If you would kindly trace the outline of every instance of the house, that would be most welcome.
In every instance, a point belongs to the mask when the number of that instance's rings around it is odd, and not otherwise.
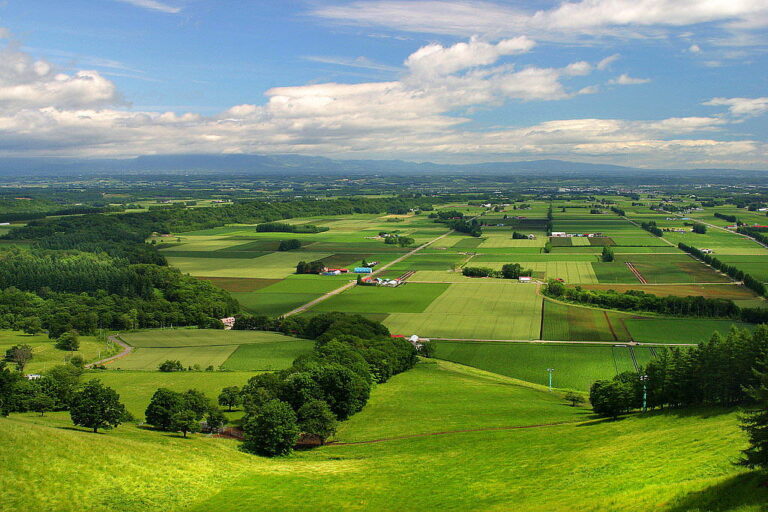
[[[414,334],[409,337],[408,340],[417,350],[421,348],[424,345],[420,342],[422,341],[420,337],[419,336]],[[429,340],[425,340],[423,341],[427,341]]]
[[[714,251],[711,249],[701,249],[701,252],[704,254],[712,254]]]
[[[36,380],[41,378],[41,375],[39,374],[28,374],[24,376],[29,380]]]
[[[229,330],[233,328],[237,319],[234,317],[227,317],[220,320],[224,326],[224,330]]]
[[[566,237],[568,233],[564,232],[554,232],[554,231],[550,233],[552,237]]]
[[[528,276],[520,276],[518,279],[520,283],[530,283],[532,280],[532,278]]]
[[[536,239],[536,235],[534,234],[528,234],[527,237],[528,239],[532,240]]]

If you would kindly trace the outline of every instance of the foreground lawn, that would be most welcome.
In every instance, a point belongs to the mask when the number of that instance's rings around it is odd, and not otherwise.
[[[448,363],[426,363],[377,387],[367,408],[343,426],[338,436],[341,441],[372,441],[401,436],[412,437],[359,444],[337,444],[272,460],[239,453],[237,442],[195,435],[188,439],[126,425],[108,433],[95,435],[72,427],[65,413],[47,414],[46,418],[24,413],[0,420],[0,474],[3,511],[105,511],[360,510],[476,510],[681,511],[705,510],[755,512],[768,507],[768,490],[758,486],[760,479],[732,465],[744,443],[734,411],[690,411],[686,413],[652,413],[616,421],[591,421],[589,411],[564,405],[556,395],[515,380]],[[541,426],[541,423],[576,422]]]

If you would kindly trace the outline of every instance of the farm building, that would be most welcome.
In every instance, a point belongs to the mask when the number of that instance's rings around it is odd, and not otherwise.
[[[521,276],[517,279],[522,283],[530,283],[532,280],[532,278],[527,276]]]
[[[362,273],[372,273],[372,268],[370,267],[357,267],[352,271],[359,274]]]
[[[566,232],[554,232],[554,230],[551,234],[552,237],[565,237],[567,236]]]
[[[233,328],[236,320],[235,317],[225,317],[227,318],[223,318],[220,320],[224,326],[224,330],[229,330]]]

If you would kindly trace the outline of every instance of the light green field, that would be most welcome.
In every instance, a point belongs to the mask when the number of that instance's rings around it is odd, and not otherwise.
[[[168,257],[169,264],[178,268],[183,272],[195,276],[218,277],[272,278],[283,278],[295,272],[296,264],[300,261],[312,261],[333,255],[328,252],[290,252],[271,253],[257,258],[206,258]]]
[[[536,286],[532,284],[525,284],[504,280],[496,280],[492,284],[486,283],[451,284],[449,288],[432,302],[422,313],[394,313],[388,316],[384,323],[393,333],[406,335],[417,334],[425,337],[501,339],[538,339],[540,333],[541,307],[542,299],[536,294]]]
[[[438,341],[437,346],[436,357],[534,383],[542,385],[548,385],[548,375],[547,368],[554,368],[553,377],[553,387],[587,391],[594,381],[600,379],[609,379],[623,371],[635,371],[627,346],[616,347],[612,344],[596,345],[567,345],[490,342],[468,342]],[[651,355],[647,348],[634,348],[636,356],[640,365],[650,362]]]
[[[238,442],[195,434],[189,440],[128,425],[98,436],[72,428],[65,414],[23,414],[0,420],[0,458],[7,462],[0,466],[0,496],[5,511],[16,512],[33,510],[142,512],[151,510],[215,512],[237,510],[339,510],[348,508],[389,511],[449,509],[453,510],[598,511],[701,511],[758,512],[768,506],[768,490],[757,485],[762,479],[731,464],[745,443],[734,412],[714,410],[648,414],[617,421],[589,421],[587,410],[566,406],[557,394],[521,385],[512,379],[444,362],[422,365],[376,388],[367,407],[342,426],[338,439],[366,441],[418,434],[434,434],[369,444],[333,445],[272,460],[250,456],[237,450]],[[520,429],[503,428],[581,420],[587,422]]]
[[[116,348],[110,343],[101,342],[92,336],[79,336],[80,349],[75,352],[60,350],[55,347],[55,340],[50,340],[46,334],[28,335],[18,331],[0,331],[0,357],[5,355],[6,350],[10,349],[13,345],[27,344],[31,346],[34,358],[25,366],[24,373],[39,373],[56,365],[66,363],[73,355],[81,355],[86,362],[94,361],[111,355],[116,352]]]
[[[534,276],[546,279],[551,279],[562,278],[566,283],[583,284],[597,284],[598,280],[591,262],[583,261],[551,261],[547,262],[537,261],[514,261],[520,264],[524,269],[530,269],[534,271]],[[501,270],[502,266],[508,262],[485,262],[476,264],[479,266],[485,266],[497,270]],[[474,258],[469,262],[468,266],[474,266]]]
[[[180,329],[146,331],[121,335],[126,342],[137,348],[129,355],[109,363],[109,369],[136,370],[156,370],[161,363],[167,360],[178,360],[186,367],[197,365],[203,368],[210,366],[217,368],[223,365],[242,345],[265,345],[263,362],[259,363],[257,355],[258,349],[248,351],[253,356],[249,358],[235,358],[243,362],[232,369],[249,369],[241,366],[252,366],[245,361],[251,359],[254,366],[264,365],[283,368],[290,366],[292,359],[286,363],[283,359],[275,360],[269,354],[274,351],[277,344],[294,344],[297,339],[276,333],[256,331],[237,331]]]
[[[635,341],[658,343],[698,343],[708,340],[715,331],[725,334],[734,326],[741,328],[754,329],[754,325],[729,320],[676,318],[660,318],[658,319],[626,319],[625,323]]]

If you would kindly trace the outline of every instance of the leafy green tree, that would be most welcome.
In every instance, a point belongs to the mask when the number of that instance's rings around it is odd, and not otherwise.
[[[289,240],[282,240],[279,244],[278,251],[287,251],[299,249],[301,248],[301,244],[300,240],[296,239]]]
[[[18,372],[13,371],[6,367],[5,361],[0,361],[0,416],[6,416],[16,408],[17,397],[16,392],[18,384],[24,380],[24,377]]]
[[[77,354],[75,355],[74,355],[68,360],[69,364],[78,368],[84,368],[85,364],[85,360],[82,355]]]
[[[184,367],[179,360],[166,360],[158,366],[158,370],[162,372],[171,372],[184,371]]]
[[[79,350],[80,345],[79,338],[77,332],[70,330],[60,335],[57,339],[56,344],[56,348],[62,350],[71,351],[75,351]]]
[[[227,418],[221,410],[215,407],[211,407],[205,417],[205,420],[207,424],[209,429],[213,432],[217,432],[222,429],[227,422]]]
[[[302,405],[297,412],[298,424],[301,432],[319,437],[322,443],[335,433],[338,423],[334,414],[326,402],[319,400],[311,400]]]
[[[580,394],[573,392],[567,392],[564,398],[566,401],[571,402],[571,406],[574,407],[581,404],[585,403],[584,397]]]
[[[197,420],[202,419],[205,414],[209,411],[212,405],[208,397],[203,393],[197,390],[191,389],[182,393],[183,408],[187,410],[190,410],[194,413]]]
[[[171,418],[171,430],[177,432],[183,432],[183,437],[187,438],[187,433],[199,432],[200,428],[200,424],[195,412],[187,409],[174,413]]]
[[[31,398],[27,402],[27,408],[32,411],[40,413],[40,416],[44,416],[45,411],[46,412],[54,410],[55,403],[52,397],[43,393],[37,393]]]
[[[38,379],[37,384],[44,393],[52,397],[55,402],[55,410],[68,409],[80,385],[80,378],[83,373],[83,369],[67,364],[61,364],[53,367],[46,371],[40,379]]]
[[[615,258],[614,253],[614,251],[607,246],[604,246],[602,252],[601,256],[601,260],[604,262],[613,262]]]
[[[182,410],[184,402],[180,393],[164,388],[159,388],[153,395],[145,412],[145,419],[147,423],[155,427],[166,431],[171,429],[173,415]]]
[[[617,419],[619,415],[628,412],[631,408],[634,396],[633,390],[630,384],[616,380],[610,381],[595,381],[590,390],[590,401],[596,414]]]
[[[32,335],[40,333],[44,331],[41,320],[38,316],[32,316],[22,320],[19,325],[20,328],[24,333]]]
[[[21,345],[16,345],[7,350],[5,356],[5,360],[15,364],[18,370],[22,373],[27,364],[33,357],[33,352],[31,346],[27,344],[19,344]]]
[[[418,350],[419,355],[427,358],[431,358],[434,356],[436,349],[436,344],[431,341],[421,341]]]
[[[218,401],[219,405],[228,407],[228,411],[232,411],[233,407],[234,407],[242,403],[242,399],[241,392],[240,388],[236,386],[230,386],[222,389],[222,390],[218,397]]]
[[[120,402],[118,393],[112,389],[103,385],[99,380],[95,379],[85,384],[82,390],[75,394],[70,410],[70,414],[74,424],[92,429],[95,434],[100,429],[111,429],[120,425],[126,414],[125,406]]]
[[[279,400],[271,400],[262,406],[257,413],[248,416],[243,425],[244,437],[243,450],[261,455],[272,457],[290,454],[298,438],[300,432],[297,422],[297,417],[290,405]]]

